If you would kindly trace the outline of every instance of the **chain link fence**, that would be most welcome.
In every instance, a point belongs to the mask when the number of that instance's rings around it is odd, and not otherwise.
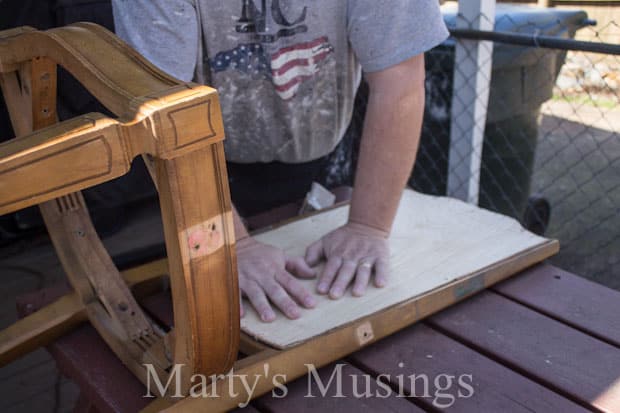
[[[494,31],[479,31],[457,22],[461,15],[445,15],[452,34],[451,39],[427,54],[427,99],[421,146],[410,185],[419,191],[440,195],[457,193],[473,181],[479,183],[479,205],[517,218],[526,228],[561,241],[561,252],[551,260],[556,265],[620,290],[620,71],[619,20],[598,27],[583,11],[503,7],[498,6]],[[454,151],[462,137],[477,134],[481,135],[469,151]],[[458,171],[466,162],[471,172],[470,180],[462,179]],[[476,107],[483,107],[488,93],[486,120],[476,112]],[[587,33],[588,42],[573,39]],[[478,70],[469,70],[472,61],[477,63]],[[483,67],[490,64],[491,68],[486,75]],[[468,97],[472,90],[476,95]]]
[[[477,21],[492,21],[483,15],[456,27],[458,15],[454,4],[452,9],[444,7],[444,16],[452,35],[446,42],[426,53],[426,105],[420,148],[409,186],[421,192],[436,195],[465,193],[472,180],[464,179],[458,172],[465,165],[478,185],[478,205],[517,218],[527,229],[561,241],[561,252],[550,261],[565,269],[620,290],[620,21],[620,7],[616,8],[619,18],[600,26],[579,9],[550,9],[498,4],[493,31],[482,32],[471,29]],[[363,83],[358,92],[353,120],[345,138],[334,153],[325,183],[329,187],[352,183],[368,92]],[[470,150],[454,150],[454,141],[471,134],[482,137]],[[486,116],[481,117],[472,110],[478,103],[487,107]],[[481,44],[481,54],[474,54],[472,44]],[[465,44],[464,53],[457,57],[456,47]],[[477,93],[467,100],[467,89]],[[491,66],[487,74],[484,70],[485,65]]]

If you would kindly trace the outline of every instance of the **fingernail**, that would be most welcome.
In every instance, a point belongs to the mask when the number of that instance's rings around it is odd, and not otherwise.
[[[301,314],[300,315],[300,311],[296,308],[292,308],[294,309],[290,309],[288,313],[290,318],[295,319],[299,318]]]
[[[309,296],[305,298],[304,298],[303,302],[306,307],[313,307],[316,305],[316,301],[313,296]]]
[[[275,320],[275,313],[265,313],[261,315],[261,318],[263,322],[270,322]]]
[[[364,290],[360,288],[356,289],[352,289],[354,290],[352,292],[354,296],[359,297],[363,295],[364,294]]]
[[[380,288],[384,287],[386,284],[386,280],[384,279],[376,279],[376,286]]]
[[[328,285],[326,283],[322,283],[318,285],[318,289],[317,287],[319,293],[323,294],[327,293],[328,289]]]
[[[331,298],[336,298],[336,299],[341,297],[343,292],[342,291],[341,289],[335,288],[331,290],[330,295]]]

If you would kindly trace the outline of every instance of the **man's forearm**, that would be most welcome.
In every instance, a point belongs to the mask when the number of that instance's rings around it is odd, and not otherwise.
[[[386,236],[390,231],[403,190],[410,175],[416,156],[421,128],[424,105],[424,61],[421,55],[382,73],[368,75],[370,93],[364,126],[349,219],[353,223],[363,224],[384,232]]]

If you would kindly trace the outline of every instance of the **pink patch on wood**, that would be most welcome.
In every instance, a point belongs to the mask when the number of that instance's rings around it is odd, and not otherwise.
[[[217,219],[213,219],[201,224],[200,224],[188,230],[187,240],[190,256],[190,258],[195,258],[204,256],[212,253],[223,246],[223,239],[221,220]]]

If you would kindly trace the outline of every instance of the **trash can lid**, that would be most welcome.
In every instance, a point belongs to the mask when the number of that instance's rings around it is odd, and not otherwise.
[[[534,6],[507,4],[501,3],[496,5],[495,25],[493,30],[504,32],[524,34],[533,34],[566,38],[573,38],[577,30],[588,25],[587,15],[585,11],[579,10],[568,10],[553,8],[543,8]],[[529,60],[535,52],[536,48],[518,46],[502,43],[494,43],[494,70],[506,64],[515,65],[515,60],[519,60],[520,64],[525,64],[524,59]],[[456,22],[458,7],[457,3],[446,3],[441,8],[444,20],[448,28],[456,28]],[[451,37],[442,44],[449,47],[454,45],[454,38]]]
[[[528,34],[538,34],[550,36],[558,35],[569,29],[575,30],[581,27],[586,23],[587,15],[583,10],[569,10],[553,8],[544,8],[533,6],[500,3],[496,5],[495,24],[495,31]],[[442,12],[446,25],[450,28],[456,28],[456,17],[458,10],[458,5],[455,3],[448,3],[441,7]]]

